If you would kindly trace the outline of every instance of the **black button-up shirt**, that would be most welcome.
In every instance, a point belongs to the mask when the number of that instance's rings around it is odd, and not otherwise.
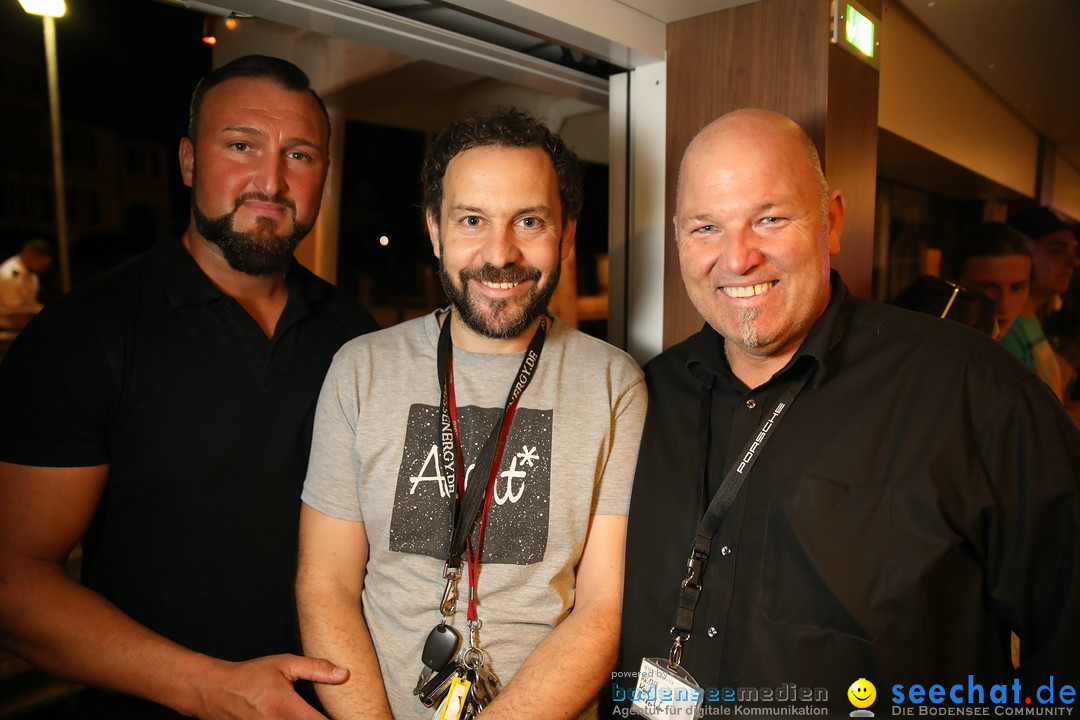
[[[110,464],[110,475],[94,519],[84,539],[83,581],[141,623],[186,647],[231,661],[300,650],[294,595],[300,494],[306,470],[316,400],[332,356],[344,342],[376,327],[367,311],[295,262],[286,275],[289,298],[271,339],[234,299],[217,290],[174,235],[121,267],[90,280],[48,307],[22,332],[0,366],[0,459],[17,464],[68,467]],[[172,717],[176,714],[118,699],[118,704],[99,711],[103,717]]]
[[[814,363],[812,378],[776,427],[715,537],[682,666],[705,688],[825,689],[833,711],[850,712],[846,689],[860,677],[877,685],[877,714],[893,699],[894,684],[979,682],[989,686],[1011,679],[1010,629],[1022,638],[1023,679],[1029,695],[1053,674],[1060,683],[1080,684],[1080,512],[1080,435],[1043,383],[990,339],[961,325],[854,298],[834,271],[830,304],[786,368],[752,391],[732,375],[723,354],[723,339],[709,326],[645,366],[650,399],[630,512],[621,660],[612,690],[617,699],[629,688],[643,656],[668,658],[669,636],[692,540],[702,509],[794,374]],[[702,408],[708,406],[707,489],[701,488],[699,442]]]

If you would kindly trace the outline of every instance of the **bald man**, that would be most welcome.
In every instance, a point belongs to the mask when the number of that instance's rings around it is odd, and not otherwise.
[[[922,703],[991,705],[993,686],[1013,683],[1010,630],[1021,637],[1019,690],[1009,684],[1008,703],[1070,702],[1080,667],[1080,554],[1078,496],[1080,437],[1043,383],[988,337],[956,323],[852,297],[830,260],[841,248],[846,200],[826,183],[813,143],[797,124],[775,113],[742,109],[713,121],[691,142],[681,165],[674,227],[682,276],[690,299],[707,323],[700,331],[647,365],[649,404],[630,511],[621,659],[611,687],[611,698],[649,717],[731,714],[739,704],[751,714],[902,714]]]

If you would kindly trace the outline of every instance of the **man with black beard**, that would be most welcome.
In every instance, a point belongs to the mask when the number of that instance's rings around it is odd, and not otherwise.
[[[200,82],[192,99],[189,136],[180,142],[181,175],[192,189],[190,223],[180,237],[165,237],[148,253],[82,286],[49,306],[20,335],[0,367],[0,639],[9,650],[51,673],[92,687],[81,696],[80,718],[317,718],[321,715],[294,690],[295,681],[342,682],[348,672],[325,660],[300,657],[293,590],[300,491],[308,454],[317,393],[333,354],[344,342],[375,327],[367,312],[295,262],[292,252],[317,218],[328,165],[329,118],[301,69],[276,58],[248,55],[213,71]],[[82,585],[65,574],[65,561],[80,540],[83,548]]]
[[[560,139],[532,116],[509,108],[456,121],[435,139],[422,172],[426,221],[450,308],[349,342],[335,358],[320,397],[303,501],[297,595],[305,650],[351,669],[345,684],[317,688],[324,705],[337,718],[430,718],[435,707],[443,717],[472,717],[481,704],[486,720],[596,716],[594,699],[614,664],[619,623],[626,511],[645,406],[642,373],[629,356],[550,317],[546,308],[558,281],[560,263],[570,252],[582,200],[579,161]],[[438,690],[440,671],[473,683],[442,690]]]

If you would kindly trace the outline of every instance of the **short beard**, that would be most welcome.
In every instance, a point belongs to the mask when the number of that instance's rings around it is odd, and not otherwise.
[[[472,330],[482,336],[493,339],[509,339],[519,336],[535,321],[545,314],[560,277],[561,266],[557,265],[544,286],[539,285],[543,273],[536,269],[528,271],[517,265],[498,267],[488,264],[478,269],[462,269],[459,274],[460,287],[454,284],[441,259],[439,265],[439,277],[445,294],[462,321]],[[499,320],[500,316],[512,309],[508,300],[491,302],[478,300],[468,292],[469,283],[471,279],[481,280],[492,283],[518,282],[531,280],[533,285],[524,303],[517,312]],[[484,315],[482,303],[488,306],[490,318]]]
[[[311,229],[297,221],[295,203],[288,199],[256,192],[246,193],[237,198],[234,211],[212,219],[199,210],[193,189],[191,207],[196,228],[202,237],[219,247],[229,266],[236,271],[253,276],[273,276],[285,274],[292,262],[295,249]],[[267,218],[258,218],[256,231],[239,233],[232,228],[237,209],[247,200],[274,202],[289,208],[292,214],[293,232],[283,236],[272,234],[272,222]]]

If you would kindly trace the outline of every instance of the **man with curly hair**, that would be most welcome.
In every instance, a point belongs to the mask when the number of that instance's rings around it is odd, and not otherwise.
[[[484,665],[484,719],[596,717],[594,699],[614,665],[619,625],[626,513],[646,401],[641,371],[628,355],[549,316],[547,305],[558,283],[560,262],[569,254],[582,201],[579,162],[561,140],[534,117],[510,108],[455,121],[435,141],[423,169],[426,222],[450,307],[345,345],[328,374],[317,410],[314,445],[303,497],[298,598],[304,649],[350,669],[350,679],[335,690],[318,689],[326,709],[336,718],[431,718],[433,700],[421,690],[426,678],[458,662]],[[450,638],[452,644],[434,659],[427,642]]]

